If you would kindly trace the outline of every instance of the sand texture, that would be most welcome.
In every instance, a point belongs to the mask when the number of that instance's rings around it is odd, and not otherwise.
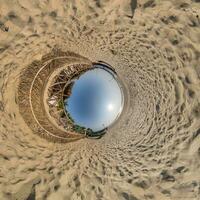
[[[0,200],[148,200],[200,200],[200,0],[194,0],[60,0],[0,0]],[[18,88],[22,74],[33,61],[38,62],[55,48],[60,49],[64,52],[73,52],[93,62],[101,60],[111,64],[119,75],[126,88],[126,106],[120,119],[101,139],[83,139],[68,143],[59,143],[42,138],[33,131],[34,121],[27,125],[25,117],[31,110],[20,107]],[[32,73],[28,73],[27,78],[33,79]]]

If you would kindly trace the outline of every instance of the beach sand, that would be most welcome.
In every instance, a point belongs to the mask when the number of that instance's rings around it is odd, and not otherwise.
[[[200,200],[200,195],[200,0],[98,0],[41,0],[0,0],[0,200],[86,200]],[[33,61],[39,60],[55,47],[80,54],[93,62],[101,60],[110,64],[118,73],[126,88],[127,98],[126,106],[122,116],[116,124],[100,140],[88,139],[83,139],[70,143],[58,143],[49,141],[32,132],[19,111],[18,90],[20,75]]]

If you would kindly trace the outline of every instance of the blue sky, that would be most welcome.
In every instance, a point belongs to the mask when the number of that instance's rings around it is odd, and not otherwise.
[[[122,103],[122,96],[121,91],[118,84],[111,74],[105,70],[100,68],[96,68],[88,71],[81,75],[79,79],[75,81],[72,89],[72,93],[68,100],[68,106],[66,106],[66,110],[70,113],[71,116],[78,125],[83,126],[87,128],[91,128],[94,131],[98,131],[108,126],[115,120],[117,116],[120,111]]]

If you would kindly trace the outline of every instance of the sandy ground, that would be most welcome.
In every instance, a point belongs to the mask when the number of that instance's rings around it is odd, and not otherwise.
[[[200,200],[200,195],[200,0],[137,0],[83,0],[41,0],[0,0],[0,200],[8,200],[45,199],[52,200],[147,200]],[[34,60],[40,59],[56,45],[64,51],[70,50],[88,58],[93,61],[102,60],[112,65],[121,77],[127,88],[128,96],[128,103],[123,115],[117,124],[101,140],[92,140],[86,139],[67,144],[55,144],[47,141],[32,133],[19,112],[17,96],[17,88],[20,72]]]

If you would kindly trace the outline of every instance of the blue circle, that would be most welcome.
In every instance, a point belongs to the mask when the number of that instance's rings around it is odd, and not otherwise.
[[[71,90],[71,94],[65,101],[65,110],[69,113],[71,117],[77,125],[87,128],[90,128],[94,132],[100,131],[108,127],[117,119],[120,114],[122,110],[123,104],[123,94],[120,86],[116,78],[115,79],[115,74],[110,71],[112,70],[107,70],[101,67],[96,67],[83,73],[79,78],[75,80]]]

